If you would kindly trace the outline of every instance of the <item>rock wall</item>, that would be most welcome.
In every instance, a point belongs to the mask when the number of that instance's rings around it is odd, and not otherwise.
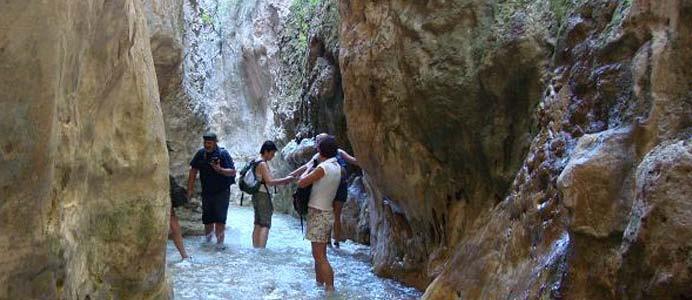
[[[171,165],[171,175],[175,184],[184,186],[187,178],[188,163],[195,150],[201,146],[200,136],[205,131],[215,131],[220,137],[220,144],[230,151],[238,166],[255,157],[262,142],[267,139],[274,140],[280,148],[323,131],[336,135],[345,149],[350,150],[342,106],[343,100],[338,63],[338,43],[339,21],[336,1],[294,1],[282,0],[260,1],[182,1],[162,0],[145,2],[151,35],[151,42],[163,107]],[[275,176],[282,176],[299,166],[299,162],[289,163],[286,158],[277,156],[272,164]],[[291,188],[279,188],[275,200],[277,211],[291,212],[290,200]],[[190,219],[199,208],[194,198],[185,211],[181,211],[183,223],[191,225],[197,221]],[[238,203],[240,199],[239,191],[233,188],[232,201]],[[185,227],[188,232],[199,232],[199,228]]]
[[[367,174],[366,179],[370,186],[371,240],[376,271],[423,288],[433,279],[424,296],[430,299],[565,298],[571,299],[674,298],[690,295],[689,226],[685,227],[689,202],[689,184],[674,184],[690,180],[690,72],[683,67],[690,63],[690,16],[692,5],[689,1],[535,1],[515,2],[459,1],[415,3],[397,1],[382,3],[354,0],[341,0],[340,7],[342,26],[340,59],[350,140]]]
[[[179,138],[194,146],[185,149],[179,158],[180,168],[172,164],[173,172],[181,179],[186,178],[187,164],[195,148],[202,146],[199,137],[204,130],[214,130],[220,137],[220,144],[229,150],[238,167],[242,167],[249,160],[257,156],[261,144],[266,140],[273,140],[281,147],[294,137],[292,127],[284,121],[292,118],[296,101],[295,92],[283,82],[284,74],[292,74],[283,63],[280,44],[282,40],[291,0],[236,1],[202,0],[204,1],[183,1],[183,47],[184,51],[182,89],[190,99],[187,109],[196,113],[205,125],[197,128],[203,128],[192,135]],[[277,211],[288,211],[290,190],[280,187],[275,198]],[[275,176],[284,176],[292,167],[278,155],[271,164]],[[231,201],[238,203],[240,199],[240,192],[234,187]],[[182,124],[190,122],[183,120]]]
[[[201,145],[201,136],[207,128],[207,117],[197,107],[196,103],[204,100],[193,98],[183,84],[183,64],[185,52],[185,46],[183,42],[185,23],[183,16],[183,0],[157,0],[155,1],[143,1],[146,13],[148,26],[150,33],[150,40],[163,111],[170,159],[170,171],[173,178],[172,184],[186,186],[189,163],[193,154]]]
[[[288,163],[286,171],[300,166],[308,161],[315,152],[313,136],[325,132],[335,136],[339,147],[353,154],[347,131],[345,114],[343,108],[344,103],[341,73],[338,57],[340,47],[339,40],[340,18],[337,0],[314,1],[306,0],[296,0],[289,8],[288,21],[281,34],[282,39],[280,44],[282,67],[279,79],[279,84],[285,92],[281,100],[281,106],[291,108],[278,115],[280,122],[285,129],[288,137],[295,136],[294,140],[287,141],[281,156]],[[349,200],[346,204],[342,223],[344,227],[343,238],[366,244],[369,244],[369,212],[365,196],[368,192],[357,177],[362,174],[357,166],[349,166]],[[287,202],[288,211],[292,212],[291,204]],[[290,199],[290,195],[286,195],[284,199]],[[283,190],[290,193],[293,189]]]
[[[3,99],[0,103],[0,157],[2,201],[0,214],[0,298],[5,299],[105,299],[165,299],[169,297],[164,261],[168,214],[168,157],[165,150],[165,135],[144,10],[139,1],[117,0],[113,1],[3,1],[0,5],[0,89]]]
[[[419,4],[396,1],[386,5],[363,1],[341,1],[342,28],[340,61],[346,97],[345,107],[349,129],[349,137],[375,191],[376,199],[371,205],[371,239],[376,270],[381,274],[396,277],[422,289],[438,273],[449,248],[456,244],[476,217],[499,202],[506,193],[530,143],[531,113],[541,95],[542,69],[550,50],[536,41],[542,32],[527,34],[517,39],[499,29],[492,6],[483,1]],[[518,19],[515,26],[529,26]]]
[[[285,132],[280,121],[274,116],[276,111],[282,111],[277,102],[285,102],[277,96],[281,90],[275,82],[280,66],[277,54],[280,40],[277,36],[283,25],[282,20],[288,12],[287,6],[289,1],[182,1],[163,0],[145,2],[151,35],[151,42],[162,101],[170,158],[171,176],[175,185],[186,187],[190,158],[202,144],[201,135],[207,131],[214,131],[220,136],[220,145],[229,150],[238,168],[256,155],[263,140],[272,139],[282,145]],[[201,234],[200,201],[195,197],[179,212],[184,232],[190,234]],[[240,192],[234,186],[231,201],[240,202]],[[278,158],[273,168],[285,168],[285,163]],[[201,191],[198,181],[196,192]]]

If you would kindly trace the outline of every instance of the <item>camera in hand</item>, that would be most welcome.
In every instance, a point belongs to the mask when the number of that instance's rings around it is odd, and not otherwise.
[[[208,161],[209,164],[215,164],[219,163],[220,158],[217,156],[210,156],[209,160]]]

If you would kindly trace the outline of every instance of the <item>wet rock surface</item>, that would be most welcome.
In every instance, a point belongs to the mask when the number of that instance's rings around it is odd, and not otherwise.
[[[643,296],[654,298],[685,298],[692,293],[692,289],[689,284],[692,279],[689,260],[692,247],[692,233],[689,228],[692,209],[692,187],[690,183],[692,179],[692,139],[666,142],[658,146],[646,155],[636,170],[635,198],[628,224],[623,236],[623,241],[618,251],[622,258],[621,263],[623,267],[619,270],[618,279],[626,283],[627,288],[623,292],[623,297],[639,298]]]
[[[370,215],[368,203],[369,197],[369,193],[362,177],[355,177],[352,181],[348,188],[348,198],[343,206],[341,218],[342,230],[342,238],[349,239],[358,243],[370,245]]]
[[[144,11],[140,1],[53,1],[47,2],[5,1],[0,5],[0,92],[3,96],[0,106],[1,205],[0,210],[0,299],[165,299],[170,296],[165,274],[165,245],[168,215],[168,158],[166,151],[164,127]]]
[[[313,135],[324,131],[336,135],[340,147],[357,156],[365,174],[354,170],[342,219],[346,238],[369,245],[375,272],[424,290],[427,299],[537,299],[676,299],[690,296],[690,185],[692,118],[690,86],[692,5],[689,1],[615,0],[448,1],[436,2],[337,0],[188,1],[117,1],[105,3],[54,2],[47,4],[13,1],[0,4],[0,92],[7,100],[0,103],[0,153],[2,160],[0,228],[0,298],[168,298],[163,267],[163,250],[170,198],[183,195],[189,162],[205,131],[215,131],[240,168],[256,155],[263,140],[273,139],[283,150],[270,165],[277,177],[305,163],[314,153]],[[200,199],[198,195],[176,210],[186,235],[202,234]],[[291,212],[290,188],[279,188],[274,199],[276,212]],[[231,201],[238,203],[241,196],[234,186]],[[174,192],[168,195],[167,170]]]
[[[363,1],[341,1],[341,62],[349,136],[374,191],[370,197],[371,239],[376,272],[424,288],[433,279],[424,296],[430,299],[561,298],[575,299],[678,298],[688,294],[690,261],[683,257],[689,247],[687,239],[666,239],[661,228],[666,227],[683,237],[690,232],[662,219],[681,219],[688,200],[685,184],[666,193],[654,193],[659,200],[644,200],[641,190],[644,183],[665,186],[658,176],[640,171],[678,156],[677,164],[668,168],[671,182],[684,178],[689,165],[684,152],[690,138],[690,72],[679,66],[690,63],[690,3],[643,1],[581,1],[573,5],[558,5],[553,1],[531,1],[525,6],[477,1],[419,4],[396,2],[386,4]],[[641,222],[643,207],[652,207],[659,219]],[[638,234],[641,224],[648,224],[651,234]],[[674,270],[682,274],[678,277],[667,276]],[[662,272],[653,271],[659,262]]]

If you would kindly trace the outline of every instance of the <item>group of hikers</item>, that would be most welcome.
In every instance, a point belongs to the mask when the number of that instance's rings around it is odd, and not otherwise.
[[[332,230],[334,239],[334,247],[338,248],[341,237],[341,211],[347,196],[346,168],[348,163],[357,165],[357,159],[339,148],[334,137],[323,133],[315,137],[317,153],[306,163],[286,176],[278,179],[273,177],[268,162],[274,158],[278,149],[272,141],[265,141],[260,149],[258,157],[250,161],[241,172],[240,184],[241,190],[251,193],[254,212],[254,227],[252,235],[252,243],[254,248],[265,248],[272,222],[273,208],[269,186],[286,185],[296,181],[300,189],[309,189],[309,198],[304,199],[307,205],[307,226],[305,236],[311,243],[317,283],[331,293],[334,289],[334,273],[326,254],[327,246],[331,246]],[[235,183],[236,169],[233,161],[227,150],[218,146],[217,136],[211,132],[203,135],[204,147],[197,151],[190,163],[187,186],[187,196],[190,200],[193,194],[197,175],[199,174],[202,190],[202,219],[205,229],[205,242],[210,243],[216,237],[216,249],[224,250],[225,226],[230,196],[230,186]],[[184,260],[190,258],[184,247],[179,223],[173,207],[171,213],[170,230],[174,243]],[[250,180],[257,181],[256,187],[248,188]]]

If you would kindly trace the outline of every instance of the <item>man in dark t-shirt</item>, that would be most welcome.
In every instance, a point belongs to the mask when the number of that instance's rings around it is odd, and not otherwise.
[[[205,226],[205,233],[207,242],[211,242],[214,232],[216,236],[218,249],[223,249],[224,245],[224,234],[230,195],[230,185],[235,183],[235,177],[236,171],[230,154],[223,148],[218,147],[216,134],[211,133],[203,135],[204,147],[196,152],[190,164],[190,168],[188,180],[188,199],[192,196],[195,180],[198,172],[200,174],[200,178],[202,189],[202,208],[203,210],[202,219]]]

